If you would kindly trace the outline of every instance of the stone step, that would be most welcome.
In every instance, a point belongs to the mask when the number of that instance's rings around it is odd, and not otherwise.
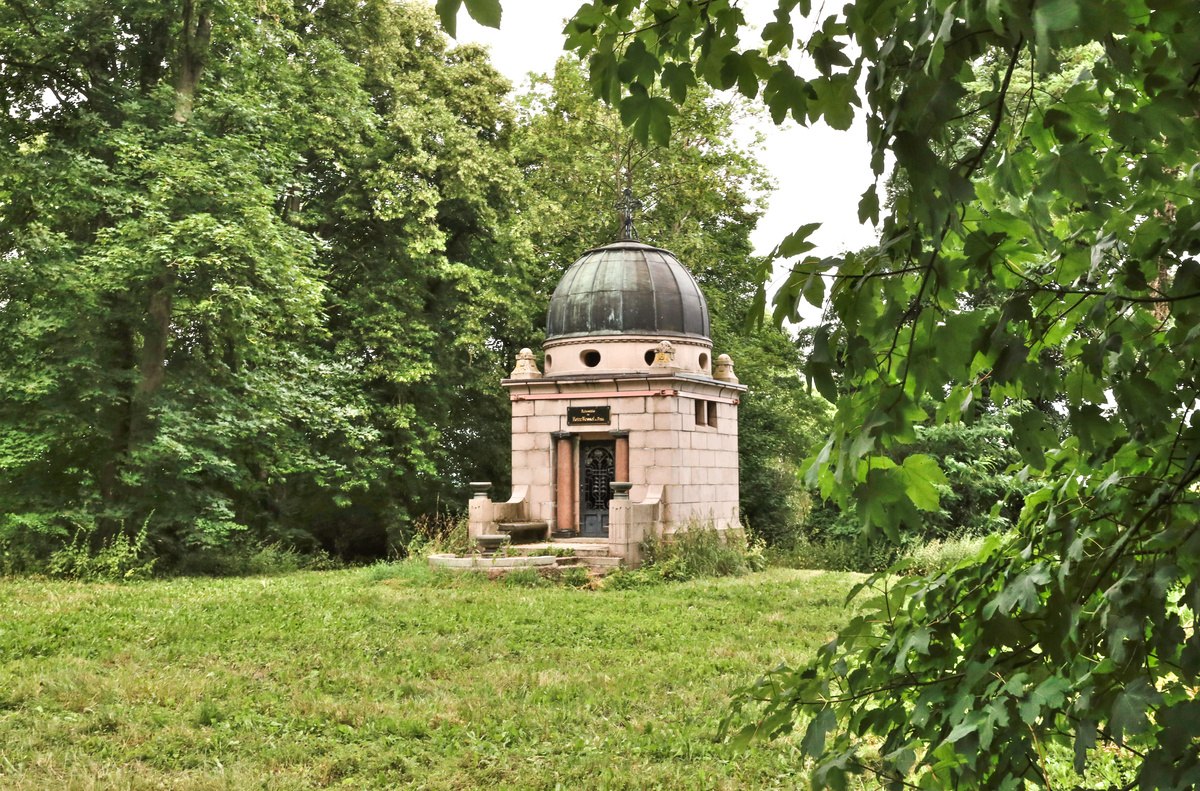
[[[510,547],[510,551],[530,555],[542,553],[551,553],[555,550],[570,550],[575,557],[609,557],[609,544],[601,542],[581,542],[577,541],[567,542],[559,540],[548,542],[524,543]]]
[[[595,569],[609,570],[621,567],[624,561],[619,557],[599,556],[589,556],[580,558],[583,564]]]
[[[620,567],[624,564],[621,559],[616,557],[594,555],[588,556],[555,557],[555,564],[559,569],[578,568],[586,568],[593,571],[606,572]]]

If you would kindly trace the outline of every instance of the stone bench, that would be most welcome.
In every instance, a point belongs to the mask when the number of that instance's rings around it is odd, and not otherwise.
[[[503,522],[498,524],[497,528],[499,532],[508,536],[514,544],[523,543],[531,543],[545,540],[548,527],[548,523],[544,521],[528,521],[526,522]]]

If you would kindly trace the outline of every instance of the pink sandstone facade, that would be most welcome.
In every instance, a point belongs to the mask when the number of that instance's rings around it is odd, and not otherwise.
[[[693,279],[668,252],[626,240],[587,253],[569,271],[553,299],[541,370],[531,350],[523,349],[509,378],[502,381],[512,401],[512,494],[507,502],[492,502],[481,489],[470,503],[472,539],[517,525],[538,539],[584,539],[608,544],[609,555],[636,565],[642,541],[649,536],[665,537],[690,525],[710,525],[721,531],[739,527],[738,405],[744,393],[727,355],[713,361],[706,305]]]

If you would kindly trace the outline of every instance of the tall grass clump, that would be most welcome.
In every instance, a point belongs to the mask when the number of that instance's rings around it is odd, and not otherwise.
[[[443,512],[419,515],[413,522],[411,534],[405,544],[403,552],[403,557],[427,557],[432,554],[470,554],[472,548],[469,536],[469,525],[467,516]]]
[[[49,576],[76,580],[114,582],[149,578],[156,562],[149,547],[148,538],[149,516],[138,531],[130,537],[123,528],[111,536],[101,540],[96,539],[96,525],[92,523],[78,528],[69,544],[53,552],[47,560],[46,569]]]
[[[645,565],[664,580],[677,581],[708,577],[740,575],[765,568],[765,561],[761,545],[747,540],[744,530],[717,531],[711,523],[693,523],[665,538],[651,537],[642,543]]]

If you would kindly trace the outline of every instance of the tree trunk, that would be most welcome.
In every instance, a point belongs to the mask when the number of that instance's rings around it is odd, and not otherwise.
[[[128,390],[120,390],[121,396],[107,412],[107,422],[109,429],[110,445],[98,471],[98,485],[105,512],[110,517],[103,520],[100,531],[107,536],[117,529],[119,521],[111,517],[118,509],[121,496],[119,485],[121,470],[127,460],[130,448],[130,427],[133,405],[132,393]],[[111,325],[109,333],[115,352],[115,358],[112,362],[115,371],[128,371],[134,366],[136,355],[133,346],[133,330],[126,321],[118,320]]]
[[[174,278],[165,274],[154,278],[151,282],[142,334],[143,342],[138,361],[139,377],[134,389],[133,406],[130,434],[131,446],[145,442],[152,438],[153,429],[150,418],[151,401],[164,382],[166,373],[166,357],[170,328]]]
[[[183,0],[182,27],[179,44],[175,78],[176,99],[175,103],[174,120],[179,123],[186,123],[192,115],[195,95],[206,61],[211,34],[211,18],[207,9],[197,12],[194,0]]]

